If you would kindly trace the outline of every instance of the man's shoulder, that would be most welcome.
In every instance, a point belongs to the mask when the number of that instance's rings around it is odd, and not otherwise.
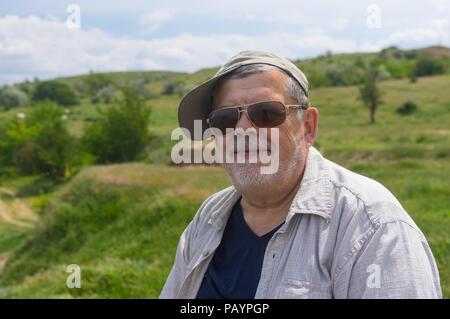
[[[207,206],[210,208],[219,207],[232,198],[235,193],[237,192],[234,186],[233,185],[214,193],[207,198],[205,200],[202,205],[203,206]]]
[[[200,223],[206,222],[211,223],[215,222],[218,218],[222,217],[224,209],[231,208],[240,196],[234,186],[230,186],[215,193],[209,196],[202,204],[197,212],[196,217]]]
[[[379,182],[373,179],[351,171],[329,160],[324,159],[327,164],[330,182],[333,186],[336,204],[345,199],[347,205],[352,205],[360,207],[359,213],[366,215],[372,224],[377,226],[389,222],[398,221],[402,221],[406,222],[412,226],[417,227],[411,218],[397,199],[386,187]]]

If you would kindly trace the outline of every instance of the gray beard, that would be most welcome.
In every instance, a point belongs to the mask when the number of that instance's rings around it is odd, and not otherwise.
[[[281,161],[280,162],[278,169],[274,174],[261,174],[261,163],[235,163],[233,164],[225,163],[221,165],[225,170],[234,186],[239,189],[246,189],[253,187],[268,186],[269,184],[276,185],[275,182],[283,179],[284,178],[288,178],[294,174],[297,167],[305,158],[306,152],[298,143],[293,155],[289,160]]]

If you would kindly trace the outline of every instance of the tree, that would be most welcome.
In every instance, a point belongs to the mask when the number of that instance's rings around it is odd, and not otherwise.
[[[128,88],[132,90],[133,94],[140,98],[147,99],[151,98],[153,94],[153,93],[149,85],[149,81],[148,77],[144,76],[139,76],[134,79],[131,82],[128,86]]]
[[[36,87],[33,96],[33,101],[42,101],[48,99],[58,104],[63,105],[73,105],[79,103],[77,96],[74,90],[69,86],[67,84],[55,81],[47,81],[43,82],[39,82]]]
[[[83,80],[83,82],[87,89],[88,93],[92,96],[94,95],[102,88],[112,85],[114,86],[115,84],[113,80],[109,75],[100,73],[95,73],[91,71],[88,76],[86,76]]]
[[[414,68],[410,68],[410,70],[408,72],[408,77],[411,83],[413,83],[417,82],[417,76],[415,66]]]
[[[445,71],[443,63],[435,58],[434,58],[426,56],[419,58],[416,65],[416,75],[419,76],[425,76],[430,75],[441,74]]]
[[[63,180],[66,175],[66,171],[70,165],[72,153],[75,146],[75,139],[69,133],[66,123],[62,120],[63,110],[55,105],[50,103],[46,103],[39,106],[31,112],[25,121],[30,125],[34,125],[39,124],[40,128],[38,133],[32,141],[34,143],[38,153],[37,156],[38,160],[36,166],[39,173],[44,174],[54,180],[59,181]]]
[[[370,119],[371,123],[375,123],[375,112],[378,105],[382,103],[381,98],[382,94],[381,90],[377,86],[378,74],[378,70],[373,68],[367,69],[365,78],[363,84],[359,89],[360,93],[360,98],[363,102],[370,110]]]
[[[163,94],[168,95],[177,94],[181,97],[184,93],[184,83],[181,81],[173,79],[169,79],[164,85],[163,92]]]
[[[13,86],[9,86],[5,88],[1,91],[0,98],[0,105],[2,105],[6,107],[6,109],[23,106],[28,102],[28,98],[27,94],[18,88]]]
[[[99,163],[111,163],[124,162],[134,160],[147,144],[150,138],[148,128],[150,117],[150,108],[146,107],[144,101],[134,95],[130,89],[124,88],[124,100],[110,107],[103,111],[99,108],[96,109],[101,115],[101,120],[88,126],[84,130],[83,142],[88,152],[96,156]]]
[[[116,92],[116,88],[112,85],[111,84],[102,88],[92,97],[91,101],[94,103],[102,102],[107,103],[111,103],[113,99]]]
[[[0,141],[0,151],[5,155],[0,158],[3,165],[13,165],[21,174],[42,174],[55,180],[63,180],[70,162],[70,158],[74,142],[74,138],[70,136],[67,128],[61,117],[63,113],[62,108],[50,103],[46,102],[33,109],[26,119],[16,119],[10,122],[4,138]]]

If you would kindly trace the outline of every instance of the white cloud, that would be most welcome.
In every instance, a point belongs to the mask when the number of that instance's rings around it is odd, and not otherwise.
[[[173,9],[161,9],[154,11],[144,14],[139,17],[139,22],[141,25],[146,27],[146,33],[152,33],[161,27],[163,23],[164,22],[172,20],[175,16],[175,10]]]
[[[303,37],[292,33],[270,34],[259,36],[247,36],[236,34],[213,34],[205,36],[199,36],[186,33],[170,38],[146,40],[113,37],[100,30],[69,29],[64,22],[43,20],[33,16],[22,18],[15,16],[0,17],[0,66],[1,72],[0,83],[9,82],[29,78],[30,74],[44,78],[85,73],[91,70],[98,71],[139,70],[157,69],[194,71],[203,67],[220,65],[238,51],[251,48],[268,50],[292,58],[313,55],[317,52],[325,52],[329,47],[334,51],[352,51],[356,46],[349,40],[333,39],[324,35]]]
[[[444,12],[448,12],[448,11],[450,8],[450,1],[448,0],[431,0],[430,2],[432,3],[435,10],[440,13]]]
[[[382,40],[362,43],[360,47],[353,39],[332,37],[319,29],[313,34],[305,32],[300,28],[300,32],[277,32],[260,35],[222,34],[194,35],[188,32],[167,38],[144,40],[112,36],[98,29],[69,29],[63,21],[49,21],[33,16],[22,18],[15,16],[0,17],[0,84],[20,81],[37,76],[41,79],[86,73],[90,70],[102,71],[152,70],[195,71],[204,67],[219,66],[238,51],[248,49],[259,49],[266,50],[291,59],[310,57],[322,54],[329,50],[336,52],[374,51],[390,45],[413,47],[428,45],[437,41],[440,35],[442,41],[448,38],[448,34],[441,29],[434,27],[394,32]],[[163,14],[153,21],[169,18]]]
[[[251,21],[255,21],[257,20],[257,16],[253,14],[249,13],[246,13],[245,16],[244,16],[246,20]]]
[[[431,21],[431,26],[439,30],[442,30],[448,24],[448,20],[445,18],[441,18],[443,19],[435,19]]]
[[[434,26],[430,28],[416,28],[395,32],[390,35],[385,39],[377,43],[382,47],[386,47],[391,45],[395,45],[401,47],[420,47],[428,45],[433,44],[448,42],[449,38],[448,33],[441,28],[437,28]]]
[[[329,23],[329,24],[332,28],[336,30],[341,31],[347,28],[349,21],[346,17],[338,17],[335,19],[331,19]]]

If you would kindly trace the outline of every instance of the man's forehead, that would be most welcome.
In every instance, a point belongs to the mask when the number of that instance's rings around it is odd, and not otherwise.
[[[274,99],[283,101],[286,96],[286,75],[281,72],[275,71],[266,71],[268,72],[255,73],[242,78],[229,78],[225,79],[219,83],[215,90],[213,107],[222,106],[226,104],[234,105],[239,104],[252,103],[261,100],[267,100]]]

